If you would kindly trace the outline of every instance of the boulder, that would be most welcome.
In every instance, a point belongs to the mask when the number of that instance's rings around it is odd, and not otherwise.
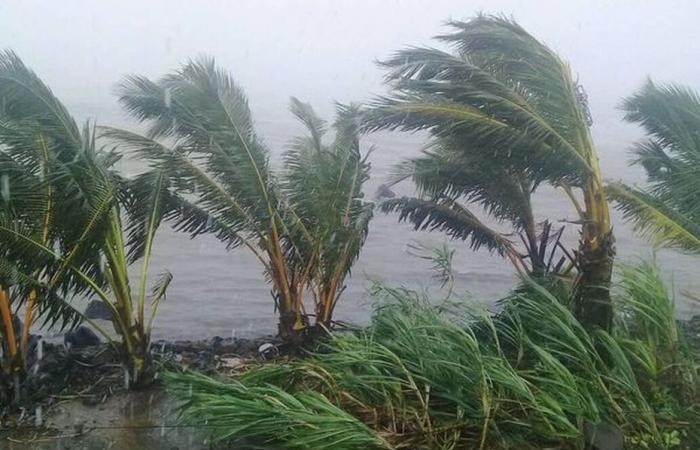
[[[109,307],[105,305],[103,301],[99,300],[92,300],[88,305],[84,313],[87,318],[91,319],[108,320],[112,320],[112,315]]]
[[[65,334],[64,339],[64,343],[67,347],[76,349],[99,345],[101,342],[100,338],[89,328],[83,325],[81,325],[76,329]]]

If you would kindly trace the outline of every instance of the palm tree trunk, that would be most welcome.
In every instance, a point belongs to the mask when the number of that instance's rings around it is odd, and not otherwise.
[[[300,294],[294,289],[290,289],[285,292],[278,291],[275,295],[279,313],[278,332],[279,337],[286,342],[295,345],[300,344],[302,339],[302,333],[308,328],[308,324],[304,315],[300,308],[301,302]]]
[[[14,364],[14,359],[17,354],[17,344],[16,335],[14,327],[14,323],[12,317],[12,313],[9,301],[9,293],[4,287],[0,286],[0,315],[2,320],[3,332],[6,342],[6,347],[8,354],[8,360],[11,361],[10,367]]]
[[[614,240],[614,235],[610,232],[600,236],[597,243],[581,240],[578,258],[579,271],[574,294],[574,312],[578,320],[588,329],[598,328],[608,331],[612,328],[613,313],[612,302],[610,296],[610,286],[615,253]]]
[[[612,326],[613,312],[610,289],[615,253],[614,238],[610,221],[609,208],[600,173],[600,169],[596,156],[592,162],[594,172],[583,191],[586,210],[578,254],[579,275],[576,281],[573,302],[575,317],[588,329],[598,328],[609,331]]]
[[[35,288],[30,291],[25,313],[24,323],[23,325],[20,343],[20,353],[21,351],[23,365],[26,366],[29,353],[29,338],[36,311],[37,299],[37,294]]]

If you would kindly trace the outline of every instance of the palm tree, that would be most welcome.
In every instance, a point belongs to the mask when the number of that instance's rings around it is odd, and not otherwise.
[[[280,183],[292,215],[299,220],[301,226],[289,227],[299,234],[291,239],[301,251],[301,258],[293,257],[290,262],[301,261],[313,261],[310,286],[314,299],[316,324],[325,328],[330,327],[335,306],[345,287],[344,282],[361,250],[367,235],[369,223],[373,215],[373,204],[363,201],[362,186],[369,177],[368,152],[361,154],[359,141],[360,109],[356,106],[338,106],[337,118],[334,124],[335,137],[331,145],[324,145],[323,138],[327,131],[326,123],[317,116],[309,105],[292,98],[291,111],[307,128],[309,135],[295,140],[285,155],[285,170]],[[306,270],[303,263],[297,270],[302,272]]]
[[[279,314],[279,335],[285,339],[297,340],[310,328],[309,315],[305,310],[304,293],[310,287],[316,300],[316,319],[319,326],[328,324],[345,278],[363,243],[371,213],[371,205],[362,202],[362,183],[367,179],[369,167],[360,155],[356,107],[340,107],[336,124],[336,139],[329,148],[322,143],[325,126],[308,105],[292,100],[292,111],[307,127],[311,136],[297,139],[285,156],[286,166],[282,177],[275,176],[270,167],[268,149],[255,131],[250,110],[244,93],[227,73],[217,67],[212,59],[200,58],[155,82],[141,76],[128,76],[119,87],[119,100],[131,115],[149,127],[145,136],[117,129],[105,129],[103,135],[134,151],[153,167],[166,173],[175,189],[189,194],[172,198],[166,213],[176,229],[194,236],[212,232],[229,248],[244,246],[255,255],[271,283],[275,307]]]
[[[636,144],[633,151],[636,156],[634,163],[642,165],[646,171],[649,189],[639,189],[619,183],[612,184],[608,187],[611,198],[615,200],[626,219],[633,221],[637,230],[652,238],[655,244],[676,248],[696,254],[700,252],[700,96],[696,91],[677,85],[656,85],[650,79],[639,91],[624,101],[625,120],[641,125],[649,138]]]
[[[567,194],[578,214],[582,229],[577,259],[578,273],[573,301],[577,317],[588,326],[608,329],[611,325],[612,311],[609,289],[614,257],[614,243],[607,200],[597,156],[589,128],[590,120],[583,90],[574,77],[568,64],[553,51],[528,33],[514,21],[500,17],[480,15],[466,22],[449,22],[453,32],[437,37],[454,48],[451,53],[431,48],[410,48],[399,52],[383,64],[388,71],[387,80],[392,88],[391,96],[378,99],[368,117],[367,130],[384,129],[414,131],[428,129],[439,147],[447,142],[452,151],[462,153],[465,161],[477,161],[487,174],[499,179],[505,173],[514,182],[533,189],[545,182],[560,188]],[[480,187],[470,189],[472,199],[492,209],[491,203],[502,204],[495,194],[479,198]],[[463,232],[482,240],[483,234],[470,224]],[[469,185],[471,179],[455,181]]]
[[[15,310],[26,301],[25,321],[20,347],[24,347],[32,324],[39,312],[53,322],[63,315],[63,325],[77,322],[82,315],[69,304],[70,297],[80,294],[98,297],[110,309],[115,330],[121,339],[120,349],[125,363],[132,372],[134,380],[141,379],[148,369],[150,332],[158,304],[164,296],[170,278],[167,274],[157,283],[152,296],[151,316],[146,318],[147,277],[154,237],[162,216],[163,200],[169,196],[167,178],[157,171],[150,172],[130,181],[123,178],[112,168],[120,156],[114,150],[97,147],[95,129],[88,122],[81,131],[66,109],[43,82],[11,51],[0,54],[0,92],[4,101],[0,131],[0,174],[11,193],[4,197],[0,212],[0,232],[3,248],[0,270],[0,280],[3,288],[2,303],[13,301]],[[143,259],[138,295],[132,295],[127,267],[135,259]],[[5,320],[4,337],[10,349],[13,335]],[[124,225],[125,210],[129,213],[128,226]],[[111,341],[110,334],[93,325]]]

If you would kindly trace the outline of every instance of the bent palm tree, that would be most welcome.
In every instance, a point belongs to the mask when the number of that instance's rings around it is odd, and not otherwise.
[[[388,71],[387,80],[391,83],[392,95],[378,100],[369,114],[367,129],[429,130],[438,145],[448,144],[452,152],[459,153],[465,161],[477,161],[482,165],[488,163],[482,170],[497,180],[504,173],[509,174],[509,181],[535,188],[545,181],[566,191],[577,212],[582,228],[577,261],[579,271],[574,300],[577,317],[589,326],[610,328],[612,315],[609,287],[614,257],[614,244],[607,201],[597,156],[589,129],[589,116],[582,88],[573,77],[570,67],[556,53],[533,37],[515,22],[499,17],[479,16],[466,22],[450,22],[454,32],[438,37],[456,50],[451,53],[431,48],[411,48],[399,52],[384,64]],[[493,239],[486,240],[481,228],[465,222],[456,226],[483,244],[490,242],[493,249],[504,248]],[[507,212],[506,203],[497,197],[479,198],[479,190],[470,190],[468,196],[492,209],[493,202]],[[468,185],[470,179],[449,182]],[[582,202],[575,195],[574,189],[581,190]]]
[[[659,86],[649,81],[641,90],[624,101],[623,107],[626,121],[640,124],[650,138],[635,145],[633,152],[637,157],[633,162],[644,166],[650,186],[647,190],[638,189],[619,183],[611,184],[608,188],[611,198],[615,200],[626,219],[633,221],[637,230],[652,238],[655,244],[677,248],[693,253],[700,253],[700,94],[685,87],[673,85]]]
[[[359,154],[357,126],[351,126],[357,114],[354,108],[340,109],[335,143],[329,149],[320,141],[326,127],[307,105],[293,100],[292,110],[308,128],[310,137],[298,139],[286,156],[286,171],[282,178],[277,178],[270,168],[268,150],[255,131],[246,96],[229,75],[217,67],[212,59],[203,58],[186,64],[179,70],[155,82],[140,76],[128,76],[119,88],[119,100],[131,115],[149,126],[145,136],[116,129],[104,129],[104,135],[131,149],[157,169],[165,171],[177,191],[192,194],[171,197],[166,213],[176,229],[195,236],[205,233],[213,233],[230,248],[245,246],[255,255],[272,284],[275,306],[279,313],[279,335],[285,339],[296,340],[310,327],[309,316],[305,310],[304,293],[310,286],[315,295],[317,323],[327,324],[347,273],[360,250],[371,214],[362,213],[368,206],[361,201],[361,189],[369,168]]]
[[[119,156],[115,152],[97,147],[94,128],[87,123],[82,132],[61,103],[34,73],[30,71],[13,52],[0,54],[0,91],[4,100],[3,126],[0,130],[0,174],[13,189],[1,206],[0,234],[4,252],[0,272],[3,287],[12,287],[12,297],[18,304],[27,300],[22,346],[38,310],[50,318],[62,312],[75,321],[81,316],[68,302],[70,296],[82,293],[99,297],[110,310],[115,330],[122,340],[122,355],[134,378],[139,380],[148,368],[150,331],[158,303],[164,296],[170,277],[166,276],[158,282],[154,292],[151,317],[146,317],[146,278],[155,232],[162,216],[162,200],[168,193],[167,178],[157,172],[147,173],[134,180],[125,180],[112,169]],[[130,261],[143,257],[143,267],[138,296],[132,294],[127,267]],[[124,209],[130,213],[128,229],[123,226]]]

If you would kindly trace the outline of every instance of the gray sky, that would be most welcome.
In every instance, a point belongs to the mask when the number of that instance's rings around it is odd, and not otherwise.
[[[40,1],[0,0],[0,46],[15,49],[40,75],[68,105],[113,105],[112,88],[123,74],[135,72],[155,76],[173,68],[188,57],[204,53],[211,55],[231,71],[248,93],[255,110],[284,111],[290,94],[324,105],[334,98],[345,101],[366,99],[370,94],[381,92],[381,72],[372,62],[403,46],[430,44],[430,37],[444,30],[442,23],[449,18],[467,18],[479,11],[510,14],[529,30],[569,59],[588,91],[595,116],[610,117],[621,97],[638,87],[648,74],[659,80],[671,80],[700,87],[700,38],[696,20],[700,15],[700,1],[571,1],[518,1],[316,0],[275,1],[267,0],[234,1],[120,0],[81,1],[65,0]]]

